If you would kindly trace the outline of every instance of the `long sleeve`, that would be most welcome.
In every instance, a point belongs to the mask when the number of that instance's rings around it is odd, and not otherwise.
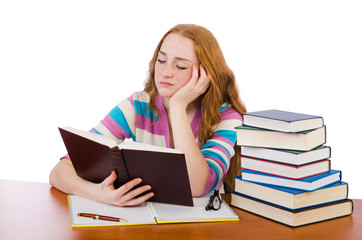
[[[100,123],[90,131],[110,137],[112,138],[120,143],[126,139],[131,139],[135,141],[164,147],[168,146],[166,141],[169,134],[163,123],[168,120],[161,121],[157,116],[148,109],[149,101],[150,101],[149,96],[146,92],[140,91],[142,92],[136,92],[126,99],[122,101],[110,111]]]
[[[236,133],[234,130],[235,127],[242,124],[242,116],[234,108],[229,105],[223,105],[221,109],[221,122],[216,126],[215,130],[215,134],[202,146],[201,151],[207,162],[209,166],[209,172],[205,186],[203,195],[217,188],[218,189],[222,186],[223,179],[226,175],[230,165],[230,159],[235,155],[234,146],[236,143]]]
[[[93,132],[107,136],[115,140],[119,143],[128,138],[135,140],[135,113],[133,105],[133,96],[128,97],[130,98],[125,99],[113,108],[95,128],[92,128],[91,132]]]

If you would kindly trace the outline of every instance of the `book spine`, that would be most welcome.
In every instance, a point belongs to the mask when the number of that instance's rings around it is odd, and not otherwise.
[[[115,173],[116,171],[117,178],[115,182],[114,183],[115,188],[118,188],[130,180],[130,179],[126,164],[124,160],[124,158],[122,150],[115,149],[111,149],[110,154],[111,159],[112,157]]]

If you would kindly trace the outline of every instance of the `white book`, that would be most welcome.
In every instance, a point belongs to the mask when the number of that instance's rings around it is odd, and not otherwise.
[[[309,151],[313,149],[326,143],[326,127],[324,126],[320,128],[302,132],[292,133],[276,131],[267,130],[260,128],[251,127],[244,125],[242,125],[235,128],[237,136],[237,145],[244,146],[270,148],[290,150],[305,151]]]
[[[300,179],[328,172],[330,171],[331,164],[329,159],[322,160],[314,162],[301,165],[294,165],[282,163],[275,162],[267,160],[245,157],[241,156],[241,167],[244,169],[283,177],[293,179]]]
[[[300,165],[320,160],[326,159],[331,157],[331,147],[322,145],[322,146],[317,148],[309,151],[298,151],[286,150],[266,148],[242,146],[241,149],[241,155],[244,156],[254,158],[262,159],[279,162],[289,164],[296,165]]]
[[[212,210],[206,211],[205,207],[208,203],[210,195],[198,198],[193,198],[194,203],[193,207],[162,203],[148,202],[140,206],[128,207],[121,207],[105,204],[81,197],[73,195],[68,195],[68,203],[72,228],[83,227],[119,226],[140,225],[155,224],[174,223],[197,222],[230,221],[238,221],[239,217],[235,213],[224,201],[219,210]],[[95,220],[90,218],[86,218],[78,216],[78,213],[92,213],[94,214],[121,218],[126,220],[126,222],[117,222],[101,220]]]

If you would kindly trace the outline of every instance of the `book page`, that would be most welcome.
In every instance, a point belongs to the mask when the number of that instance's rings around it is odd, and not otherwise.
[[[181,150],[169,148],[157,146],[152,145],[138,142],[132,141],[131,140],[125,141],[119,144],[116,141],[109,137],[107,137],[103,135],[98,134],[77,129],[69,126],[66,126],[61,128],[65,130],[73,133],[80,136],[91,140],[97,142],[110,148],[118,147],[120,149],[142,150],[149,151],[162,152],[175,153],[182,154]]]
[[[67,131],[71,132],[82,137],[92,140],[92,141],[97,142],[110,148],[116,147],[117,146],[117,142],[109,137],[95,133],[84,131],[67,126],[62,128],[63,129]]]
[[[138,142],[126,141],[128,142],[124,142],[118,145],[119,149],[141,150],[149,151],[160,152],[174,153],[183,154],[183,152],[177,149],[175,149],[163,147],[147,144]]]
[[[71,217],[71,223],[72,227],[91,227],[110,226],[133,225],[156,224],[155,220],[151,213],[145,204],[139,206],[131,207],[120,207],[101,203],[74,195],[69,195],[68,198],[69,209]],[[77,216],[78,213],[90,213],[121,218],[127,220],[127,222],[118,222],[99,220],[90,219]]]
[[[158,203],[152,202],[153,208],[156,214],[156,219],[158,223],[186,222],[197,222],[220,221],[226,221],[239,220],[239,218],[234,212],[228,205],[227,203],[223,202],[219,210],[212,210],[206,211],[205,208],[209,201],[210,195],[206,195],[206,196],[198,198],[193,198],[194,203],[194,207],[190,207],[177,205]]]

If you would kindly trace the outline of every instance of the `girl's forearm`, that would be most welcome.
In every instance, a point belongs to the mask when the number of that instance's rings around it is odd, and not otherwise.
[[[49,179],[50,184],[56,188],[68,194],[72,194],[88,198],[95,200],[94,192],[96,184],[92,183],[81,178],[77,175],[71,162],[69,158],[64,158],[53,168],[50,174]]]
[[[69,194],[72,194],[108,204],[120,206],[133,206],[142,204],[154,195],[152,192],[139,196],[141,194],[151,189],[149,185],[136,186],[143,181],[138,178],[136,178],[128,182],[115,190],[113,184],[117,176],[114,170],[102,183],[93,183],[80,178],[76,173],[70,160],[66,158],[60,161],[53,169],[50,175],[50,184],[62,191]]]
[[[170,120],[172,129],[172,133],[174,142],[174,147],[184,152],[185,154],[187,167],[193,196],[199,196],[203,193],[209,169],[209,167],[198,146],[195,140],[192,129],[190,125],[186,111],[181,108],[175,107],[170,107]]]

